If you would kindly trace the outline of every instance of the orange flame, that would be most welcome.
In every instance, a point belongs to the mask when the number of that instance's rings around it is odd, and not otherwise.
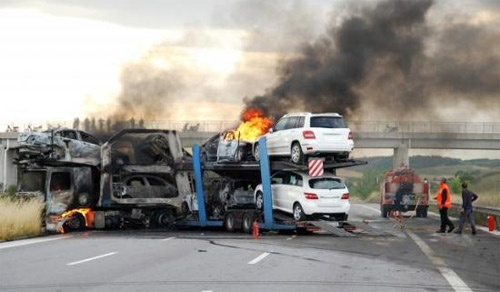
[[[241,140],[252,142],[256,140],[261,136],[269,131],[269,129],[273,126],[273,122],[270,118],[263,116],[261,109],[251,108],[247,109],[241,114],[242,122],[234,132],[235,134],[235,139],[239,138]]]
[[[89,208],[81,208],[77,209],[73,209],[65,212],[61,215],[61,220],[63,220],[71,217],[77,213],[81,214],[84,218],[86,227],[90,227],[93,225],[94,221],[94,212]],[[64,230],[61,225],[58,231],[64,234]]]

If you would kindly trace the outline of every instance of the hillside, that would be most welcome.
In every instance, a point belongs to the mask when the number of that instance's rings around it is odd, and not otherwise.
[[[453,201],[458,202],[461,200],[460,195],[460,181],[465,181],[469,182],[470,188],[476,192],[481,198],[477,201],[478,205],[492,206],[500,207],[500,160],[496,159],[483,159],[465,160],[436,156],[414,156],[410,158],[410,166],[418,172],[422,178],[428,178],[431,182],[431,192],[433,193],[437,188],[438,181],[443,177],[448,178],[454,194]],[[384,171],[392,169],[392,157],[369,157],[360,159],[368,162],[369,164],[338,171],[338,176],[345,177],[350,190],[351,194],[365,200],[371,197],[378,197],[378,184]]]

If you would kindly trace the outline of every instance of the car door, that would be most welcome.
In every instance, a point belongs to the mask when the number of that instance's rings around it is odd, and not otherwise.
[[[293,204],[298,201],[300,201],[300,197],[304,196],[303,195],[303,179],[301,175],[297,173],[290,173],[289,183],[287,187],[287,191],[285,201],[284,199],[284,204],[286,209],[288,213],[293,213]]]
[[[283,143],[281,139],[282,132],[285,128],[288,118],[283,118],[278,121],[273,129],[273,131],[267,135],[266,134],[268,153],[270,155],[282,155],[284,154],[280,152],[280,148],[282,147]]]
[[[285,189],[285,181],[286,173],[282,172],[272,175],[271,182],[272,197],[273,203],[273,208],[280,209],[282,208],[282,204],[281,204],[283,193]]]
[[[126,183],[125,190],[126,188],[125,194],[123,194],[122,198],[149,198],[151,197],[151,193],[150,189],[147,185],[143,177],[132,177],[127,180]]]
[[[296,140],[297,134],[299,130],[297,127],[298,122],[300,117],[289,117],[285,126],[285,128],[282,132],[281,136],[280,153],[282,153],[287,156],[291,155],[291,147],[292,141]]]
[[[153,177],[147,177],[147,180],[149,184],[150,191],[152,195],[153,198],[168,198],[177,197],[177,195],[175,187],[171,184],[159,178]]]
[[[61,214],[66,211],[72,205],[73,199],[74,188],[73,187],[71,171],[68,169],[59,169],[55,171],[51,170],[50,171],[47,176],[48,183],[47,184],[48,189],[47,196],[47,214]]]

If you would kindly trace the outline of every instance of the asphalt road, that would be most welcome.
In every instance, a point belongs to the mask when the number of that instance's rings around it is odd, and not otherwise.
[[[90,232],[42,237],[37,239],[0,243],[0,291],[214,291],[385,291],[500,291],[500,237],[481,231],[475,237],[467,233],[462,235],[434,233],[439,223],[435,217],[406,219],[406,226],[402,229],[391,219],[381,219],[375,205],[352,205],[350,220],[358,225],[363,220],[371,220],[367,229],[358,233],[356,237],[336,237],[326,234],[314,234],[306,235],[266,233],[258,240],[253,240],[249,234],[197,230],[168,232],[153,231]]]

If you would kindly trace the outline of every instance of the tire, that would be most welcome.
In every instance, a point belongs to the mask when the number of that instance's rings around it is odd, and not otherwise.
[[[173,213],[170,211],[160,211],[157,215],[155,225],[156,225],[161,228],[169,228],[173,227],[175,221],[175,217]]]
[[[293,209],[293,216],[296,222],[297,221],[304,221],[306,218],[306,216],[300,203],[295,203]]]
[[[252,233],[253,215],[249,213],[245,213],[243,216],[242,223],[242,231],[245,233]]]
[[[348,219],[348,214],[345,214],[342,219],[341,221],[347,221]]]
[[[190,211],[189,206],[187,202],[183,202],[181,206],[181,211],[182,217],[187,217],[189,215]]]
[[[254,146],[253,155],[256,161],[259,162],[260,160],[259,148],[259,144],[257,143],[255,143]]]
[[[85,230],[85,219],[83,215],[79,213],[76,213],[65,222],[63,227],[65,232],[76,231],[81,231]]]
[[[263,194],[261,191],[258,191],[256,196],[255,201],[256,209],[259,210],[263,210],[264,207]]]
[[[235,225],[234,219],[234,215],[231,213],[227,213],[224,219],[224,227],[227,232],[234,232],[235,228],[234,223]]]
[[[291,158],[292,163],[297,164],[302,164],[304,160],[304,155],[301,148],[300,144],[296,142],[294,142],[291,147]]]
[[[338,154],[334,155],[334,160],[337,162],[344,162],[348,161],[349,155],[350,154],[345,155],[347,154]]]
[[[422,210],[422,209],[419,205],[416,210],[416,216],[417,218],[421,218],[423,217]]]
[[[388,216],[389,211],[387,206],[383,205],[381,205],[381,215],[383,218],[387,218]]]

